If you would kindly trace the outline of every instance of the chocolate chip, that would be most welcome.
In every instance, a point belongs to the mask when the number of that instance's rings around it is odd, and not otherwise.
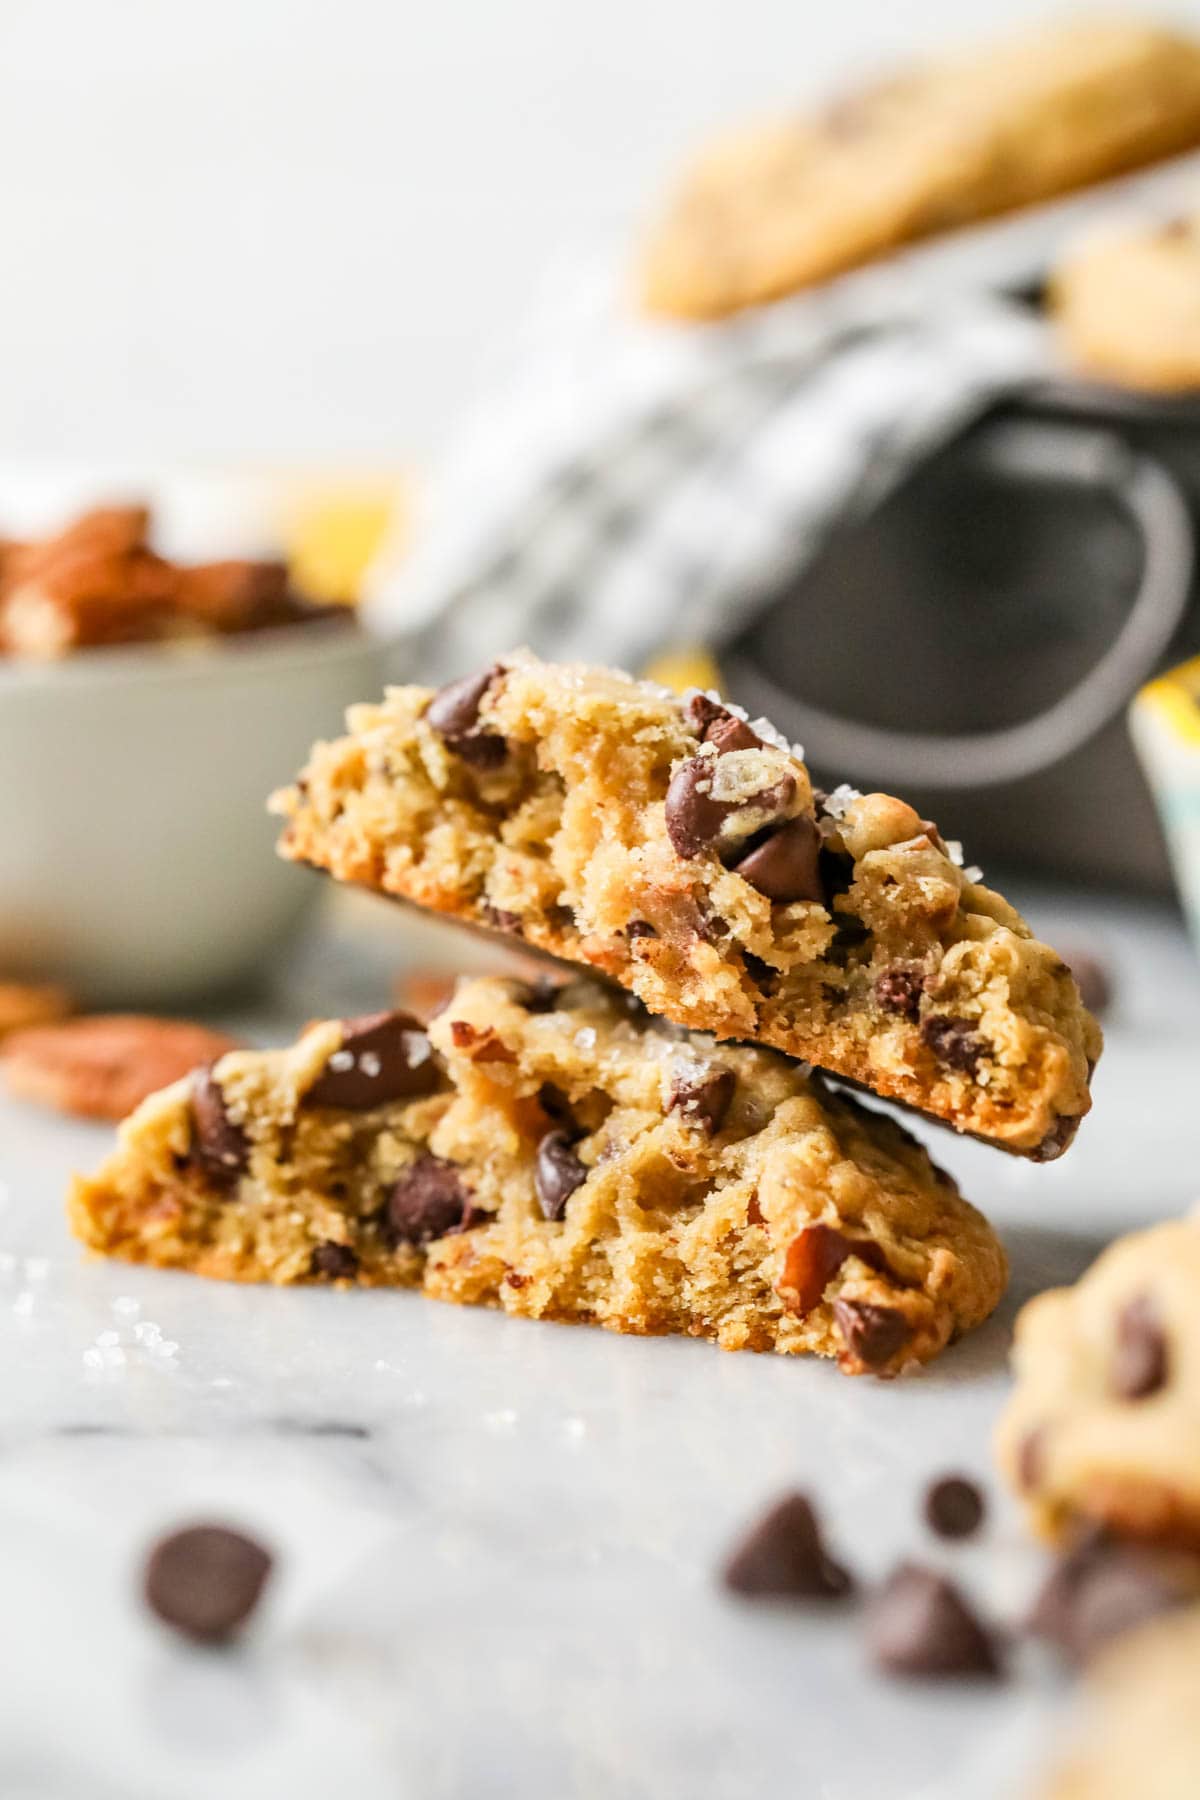
[[[685,716],[699,738],[704,739],[711,726],[727,721],[733,716],[726,707],[710,699],[707,694],[697,691],[690,696],[685,707]]]
[[[1170,1559],[1115,1543],[1101,1531],[1094,1531],[1069,1550],[1055,1565],[1038,1595],[1028,1621],[1028,1631],[1054,1645],[1074,1663],[1083,1663],[1112,1638],[1196,1597],[1197,1570],[1193,1559]]]
[[[833,1302],[833,1312],[847,1350],[851,1357],[871,1369],[879,1369],[890,1363],[911,1339],[912,1326],[904,1314],[894,1307],[840,1299]]]
[[[653,924],[644,920],[633,920],[626,929],[626,935],[629,940],[647,937],[657,937],[658,933]]]
[[[956,1586],[938,1574],[914,1564],[903,1564],[892,1574],[871,1602],[867,1625],[868,1648],[873,1661],[886,1672],[907,1677],[996,1677],[1001,1673],[997,1649],[991,1637]]]
[[[835,898],[848,892],[853,883],[855,868],[854,860],[849,854],[831,849],[823,843],[819,858],[819,865],[821,885],[830,903]]]
[[[875,981],[874,992],[876,1002],[882,1010],[901,1016],[914,1023],[918,1020],[920,1000],[925,987],[926,975],[922,969],[914,965],[897,963],[885,968]]]
[[[929,1527],[938,1535],[951,1540],[969,1537],[979,1529],[985,1514],[985,1501],[980,1488],[966,1477],[945,1476],[931,1484],[924,1498],[924,1515]]]
[[[211,1065],[195,1071],[192,1077],[190,1101],[192,1122],[191,1157],[208,1180],[218,1187],[233,1187],[248,1165],[250,1146],[245,1133],[229,1116],[222,1089],[213,1074]]]
[[[780,1282],[780,1290],[791,1290],[796,1298],[788,1304],[802,1317],[820,1304],[829,1281],[851,1254],[875,1271],[894,1280],[898,1279],[879,1245],[870,1239],[851,1238],[830,1225],[816,1224],[801,1231],[789,1245]]]
[[[513,999],[524,1011],[535,1014],[542,1014],[555,1010],[565,984],[551,976],[540,975],[533,981],[520,981],[513,984]]]
[[[366,1016],[342,1022],[342,1044],[328,1059],[320,1075],[303,1096],[303,1104],[337,1107],[360,1112],[395,1100],[426,1096],[438,1086],[439,1071],[427,1036],[415,1016],[401,1011]]]
[[[933,1015],[925,1019],[921,1027],[921,1035],[938,1060],[948,1067],[975,1077],[979,1060],[985,1049],[985,1043],[976,1035],[972,1023],[964,1019],[940,1015]]]
[[[456,1165],[425,1152],[407,1168],[391,1189],[384,1208],[384,1229],[393,1246],[404,1243],[421,1245],[467,1225],[471,1198]]]
[[[1143,1295],[1133,1300],[1122,1309],[1117,1321],[1117,1340],[1110,1368],[1110,1389],[1117,1398],[1128,1401],[1138,1400],[1152,1395],[1166,1384],[1168,1369],[1167,1342],[1151,1299]]]
[[[797,817],[769,834],[764,841],[733,865],[733,870],[772,902],[779,903],[809,900],[824,904],[825,898],[819,875],[819,834],[814,821],[806,817]]]
[[[562,1220],[569,1197],[586,1179],[588,1170],[575,1153],[568,1132],[555,1130],[546,1134],[538,1145],[535,1169],[535,1189],[543,1217],[552,1221]]]
[[[425,720],[461,758],[478,766],[494,766],[505,759],[507,747],[503,738],[481,730],[479,724],[480,706],[489,687],[504,672],[500,665],[494,664],[480,673],[464,677],[445,686],[436,693],[425,712]]]
[[[357,1254],[349,1245],[327,1241],[316,1246],[311,1257],[311,1272],[330,1280],[354,1279],[359,1265]]]
[[[693,1069],[680,1068],[674,1073],[668,1111],[679,1110],[688,1121],[699,1126],[711,1136],[718,1131],[727,1113],[736,1089],[736,1075],[725,1066]]]
[[[682,858],[694,858],[715,842],[728,815],[736,809],[734,802],[714,800],[710,791],[716,759],[709,757],[697,757],[682,764],[672,777],[667,792],[665,804],[666,827],[672,846]]]
[[[747,950],[742,950],[742,959],[746,972],[757,987],[766,994],[772,992],[781,972],[762,959]]]
[[[1071,949],[1064,955],[1064,960],[1077,984],[1085,1008],[1101,1017],[1110,1007],[1112,1000],[1112,983],[1108,968],[1095,953],[1079,949]]]
[[[482,901],[479,910],[484,921],[494,929],[511,934],[521,935],[522,921],[519,915],[499,908],[487,901]]]
[[[714,744],[720,756],[735,751],[764,748],[763,741],[745,721],[731,715],[722,721],[711,724],[703,735],[705,741]]]
[[[829,1556],[823,1544],[816,1515],[808,1499],[797,1492],[782,1499],[766,1513],[735,1548],[724,1565],[723,1584],[736,1593],[751,1597],[840,1598],[850,1592],[854,1583],[848,1572]]]
[[[145,1566],[143,1583],[146,1602],[159,1618],[183,1634],[200,1642],[215,1643],[229,1639],[254,1611],[273,1564],[270,1554],[253,1540],[224,1526],[204,1525],[184,1529],[162,1539],[150,1552]]]

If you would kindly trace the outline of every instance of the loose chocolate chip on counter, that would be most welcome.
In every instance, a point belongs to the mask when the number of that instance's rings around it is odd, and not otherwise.
[[[357,1254],[349,1245],[328,1241],[315,1246],[312,1254],[311,1265],[312,1273],[330,1280],[354,1279],[359,1265]]]
[[[588,1170],[573,1150],[571,1136],[564,1130],[555,1130],[546,1134],[538,1145],[535,1169],[535,1189],[543,1217],[551,1221],[562,1220],[569,1197],[587,1178]]]
[[[436,693],[425,712],[425,720],[461,758],[479,766],[494,766],[505,759],[507,747],[503,738],[480,729],[479,718],[480,706],[489,687],[503,672],[500,665],[494,664],[480,673],[464,677],[447,685]]]
[[[985,1045],[976,1034],[971,1021],[944,1015],[933,1015],[926,1018],[921,1027],[921,1036],[939,1061],[946,1066],[974,1077]]]
[[[1197,1597],[1197,1569],[1194,1559],[1141,1550],[1116,1543],[1099,1530],[1087,1534],[1056,1563],[1039,1592],[1028,1620],[1029,1632],[1051,1644],[1077,1665],[1085,1662],[1112,1638]]]
[[[403,1012],[389,1012],[343,1021],[341,1047],[330,1056],[322,1072],[303,1096],[303,1103],[361,1111],[399,1099],[417,1098],[431,1093],[439,1083],[439,1072],[427,1035],[414,1015]]]
[[[867,1644],[873,1662],[886,1672],[907,1677],[997,1677],[1001,1671],[996,1645],[959,1590],[938,1573],[910,1563],[901,1565],[872,1599],[867,1619]]]
[[[184,1635],[207,1644],[228,1640],[253,1613],[272,1567],[272,1557],[260,1544],[238,1532],[218,1525],[200,1525],[181,1530],[162,1539],[151,1551],[144,1569],[143,1590],[147,1604],[158,1617]]]
[[[838,1299],[833,1302],[833,1311],[849,1356],[871,1369],[881,1369],[893,1359],[911,1339],[912,1327],[905,1315],[897,1309],[888,1306]]]
[[[912,965],[894,964],[882,971],[874,985],[875,1000],[881,1009],[905,1018],[914,1024],[918,1019],[921,996],[924,990],[926,977],[924,970]]]
[[[925,1494],[923,1508],[925,1520],[931,1529],[941,1537],[954,1540],[972,1536],[979,1528],[985,1516],[985,1501],[980,1488],[966,1477],[952,1476],[943,1477],[932,1483]]]
[[[1115,1396],[1126,1401],[1140,1400],[1157,1392],[1166,1384],[1168,1368],[1167,1341],[1151,1299],[1143,1294],[1123,1307],[1117,1321],[1117,1340],[1110,1368],[1110,1387]]]
[[[872,1240],[851,1238],[829,1225],[817,1224],[801,1230],[789,1245],[779,1288],[795,1293],[794,1310],[802,1316],[820,1304],[828,1282],[850,1255],[855,1256],[871,1269],[894,1280],[898,1279],[879,1245]]]
[[[764,841],[733,865],[734,872],[775,904],[809,900],[825,905],[825,897],[819,874],[819,833],[813,820],[799,816],[771,832]]]
[[[248,1165],[250,1145],[245,1133],[229,1116],[222,1089],[209,1066],[196,1070],[192,1078],[191,1091],[192,1138],[191,1155],[203,1174],[217,1186],[233,1187]]]
[[[729,1556],[722,1575],[725,1586],[744,1597],[838,1599],[852,1591],[853,1581],[847,1570],[831,1558],[825,1549],[814,1509],[806,1497],[796,1492],[780,1500],[757,1522]]]
[[[404,1243],[420,1245],[466,1226],[470,1209],[470,1197],[457,1166],[426,1152],[419,1156],[396,1181],[387,1198],[383,1218],[386,1234],[393,1245]]]
[[[733,1071],[724,1067],[680,1068],[674,1073],[668,1111],[677,1110],[690,1122],[699,1126],[711,1136],[718,1131],[727,1113],[736,1089],[736,1077]]]

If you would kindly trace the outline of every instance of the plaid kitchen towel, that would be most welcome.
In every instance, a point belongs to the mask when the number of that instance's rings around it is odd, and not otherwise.
[[[368,583],[365,613],[430,679],[443,679],[525,643],[547,656],[639,667],[664,644],[701,644],[718,651],[813,555],[833,527],[869,507],[999,397],[1053,372],[1053,352],[1042,314],[1006,292],[1034,279],[1075,200],[971,234],[974,260],[950,262],[934,246],[719,324],[678,326],[638,319],[605,295],[594,273],[552,288],[510,380],[489,395],[462,433],[433,495],[433,512],[407,554],[382,557]]]

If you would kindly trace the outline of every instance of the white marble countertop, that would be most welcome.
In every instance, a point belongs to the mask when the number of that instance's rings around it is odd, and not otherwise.
[[[1041,1169],[934,1134],[942,1156],[1002,1231],[1013,1258],[1013,1288],[997,1319],[922,1375],[891,1384],[846,1380],[825,1364],[723,1353],[693,1342],[634,1340],[438,1306],[411,1294],[242,1289],[85,1260],[65,1230],[61,1200],[68,1171],[96,1163],[110,1134],[0,1099],[0,1342],[5,1373],[0,1430],[0,1792],[9,1800],[221,1800],[525,1795],[534,1800],[757,1800],[775,1790],[811,1800],[963,1800],[1019,1793],[1063,1707],[1063,1688],[1034,1657],[997,1689],[896,1688],[866,1669],[854,1613],[746,1608],[718,1591],[712,1569],[732,1537],[779,1489],[798,1484],[819,1498],[835,1548],[868,1581],[907,1553],[950,1567],[992,1609],[1015,1615],[1040,1564],[989,1472],[988,1437],[1005,1389],[1005,1352],[1014,1307],[1035,1288],[1073,1276],[1115,1230],[1187,1208],[1198,1191],[1200,971],[1172,914],[1150,905],[1040,894],[1018,896],[1056,943],[1098,947],[1115,968],[1118,991],[1091,1116],[1067,1159]],[[136,1581],[142,1549],[161,1530],[203,1516],[245,1524],[278,1550],[278,1573],[252,1632],[236,1652],[204,1653],[174,1643],[140,1609]],[[381,1003],[385,966],[455,954],[443,937],[412,938],[374,910],[360,951],[322,940],[294,965],[283,998],[236,1017],[254,1038],[270,1042],[316,1011],[352,1013]],[[926,1479],[953,1466],[990,1482],[992,1522],[978,1543],[955,1549],[928,1539],[915,1508]]]

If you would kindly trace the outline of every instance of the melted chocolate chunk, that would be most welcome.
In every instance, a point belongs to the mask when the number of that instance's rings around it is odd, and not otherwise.
[[[1118,1316],[1116,1345],[1110,1368],[1110,1387],[1115,1397],[1127,1401],[1136,1401],[1154,1394],[1165,1385],[1168,1373],[1168,1345],[1152,1300],[1143,1294],[1126,1305]]]
[[[834,1316],[849,1354],[868,1368],[879,1369],[890,1363],[911,1339],[912,1327],[905,1315],[896,1308],[838,1298],[833,1304]]]
[[[504,760],[508,748],[503,738],[481,729],[479,721],[480,706],[489,687],[504,672],[500,665],[494,664],[480,673],[464,677],[443,687],[431,700],[425,714],[426,721],[456,754],[476,766],[495,766]]]
[[[151,1551],[144,1570],[144,1593],[147,1604],[158,1617],[185,1636],[204,1643],[217,1643],[229,1639],[254,1611],[273,1564],[269,1552],[252,1539],[222,1526],[202,1525],[182,1530],[162,1539]]]
[[[757,1598],[840,1599],[854,1587],[851,1576],[826,1551],[812,1505],[806,1497],[796,1492],[782,1499],[759,1520],[728,1557],[723,1573],[724,1585],[740,1595]]]
[[[397,1180],[387,1198],[383,1218],[385,1232],[392,1245],[404,1243],[420,1245],[476,1222],[470,1206],[470,1196],[457,1165],[426,1153],[419,1156]]]
[[[867,1627],[867,1643],[873,1661],[886,1672],[907,1677],[957,1678],[962,1677],[997,1677],[1001,1671],[995,1643],[956,1586],[934,1572],[911,1563],[901,1565],[880,1589],[871,1604]]]
[[[217,1187],[232,1188],[248,1166],[250,1146],[246,1134],[229,1116],[222,1090],[210,1066],[195,1071],[192,1078],[190,1101],[192,1122],[191,1158],[209,1181]]]
[[[521,935],[522,921],[519,915],[497,907],[487,901],[482,901],[479,908],[480,913],[485,922],[494,929],[511,934]]]
[[[367,1016],[342,1022],[342,1045],[328,1058],[325,1067],[303,1097],[302,1104],[336,1107],[361,1112],[398,1099],[416,1098],[431,1093],[439,1083],[439,1071],[427,1035],[416,1017],[402,1011]]]
[[[883,970],[875,983],[874,992],[876,1001],[881,1009],[905,1018],[914,1024],[919,1016],[920,1000],[925,987],[926,973],[916,965],[896,963]]]
[[[705,739],[710,727],[730,720],[733,716],[725,706],[711,700],[704,692],[695,692],[690,697],[685,708],[685,716],[699,738]]]
[[[733,870],[772,902],[780,904],[804,900],[826,904],[819,872],[819,834],[815,823],[807,817],[798,817],[771,832],[765,839],[733,865]]]
[[[571,1137],[565,1130],[555,1130],[546,1134],[538,1145],[535,1168],[535,1189],[543,1217],[551,1221],[562,1220],[569,1197],[587,1179],[588,1170],[573,1150]]]
[[[731,715],[724,720],[712,723],[704,733],[704,740],[715,745],[720,756],[735,751],[764,748],[763,741],[745,721]]]
[[[711,794],[711,784],[716,760],[710,757],[696,757],[682,764],[676,771],[669,784],[665,804],[666,827],[672,846],[682,858],[692,859],[715,843],[729,814],[737,809],[733,803],[714,799]]]
[[[689,1122],[696,1124],[711,1136],[719,1130],[731,1104],[736,1088],[736,1077],[733,1070],[723,1067],[676,1070],[667,1111],[679,1110]]]
[[[972,1077],[976,1076],[979,1060],[986,1047],[982,1039],[976,1035],[973,1025],[969,1020],[941,1015],[933,1015],[925,1019],[921,1027],[921,1036],[939,1061],[947,1067],[967,1074]]]
[[[966,1477],[946,1476],[932,1483],[926,1492],[923,1509],[926,1522],[937,1535],[952,1540],[962,1539],[973,1535],[979,1528],[985,1515],[985,1502],[980,1488]]]
[[[795,1292],[792,1309],[802,1317],[820,1304],[828,1282],[852,1254],[874,1271],[895,1281],[899,1280],[879,1245],[870,1239],[850,1238],[832,1226],[818,1224],[806,1228],[794,1238],[788,1248],[780,1288]]]
[[[359,1262],[358,1256],[350,1246],[332,1241],[327,1241],[316,1246],[312,1254],[311,1265],[312,1273],[330,1280],[353,1279],[357,1273]]]

